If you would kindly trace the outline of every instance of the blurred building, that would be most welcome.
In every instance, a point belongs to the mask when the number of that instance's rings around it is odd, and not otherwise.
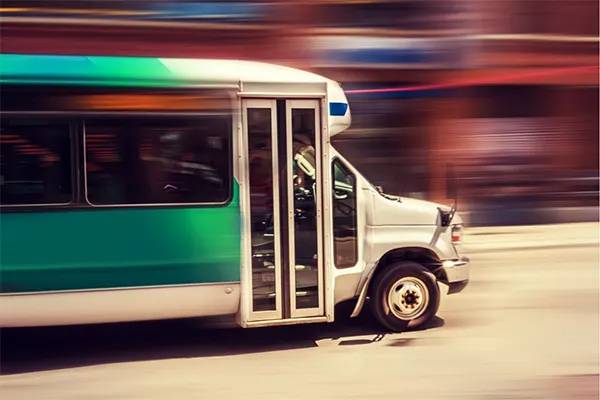
[[[446,164],[458,166],[462,206],[472,211],[471,221],[477,223],[502,223],[514,219],[522,222],[546,220],[598,220],[598,122],[599,118],[598,85],[598,2],[589,0],[555,1],[520,0],[496,1],[446,1],[432,2],[412,1],[338,5],[321,4],[313,7],[314,17],[307,19],[322,21],[314,29],[312,66],[318,72],[344,82],[346,89],[413,87],[411,91],[362,93],[350,96],[354,115],[353,129],[341,136],[339,146],[374,181],[393,193],[402,193],[448,203],[445,194]],[[330,7],[330,12],[317,11]]]
[[[302,60],[307,58],[292,37],[286,38],[281,16],[281,7],[275,1],[175,1],[153,0],[143,1],[125,0],[88,1],[75,3],[71,1],[28,1],[26,8],[23,1],[3,1],[0,13],[3,19],[0,29],[2,34],[1,41],[4,52],[39,52],[63,54],[117,55],[179,57],[228,58],[250,59],[270,61],[289,60]]]
[[[4,52],[234,58],[269,61],[307,69],[340,81],[348,91],[353,113],[353,128],[337,138],[337,146],[376,184],[382,185],[386,191],[445,202],[446,164],[454,164],[459,172],[461,204],[471,210],[482,210],[480,223],[485,223],[485,210],[536,209],[568,209],[572,216],[583,208],[598,206],[598,63],[599,37],[597,0],[546,1],[542,0],[477,1],[473,0],[376,0],[204,1],[88,1],[75,4],[71,1],[31,1],[3,1],[0,43]],[[396,92],[377,92],[377,88],[404,88]]]
[[[471,209],[492,207],[525,208],[598,206],[598,2],[586,0],[559,1],[511,0],[506,1],[371,2],[367,4],[315,5],[309,21],[319,20],[321,25],[313,28],[315,52],[311,61],[316,71],[344,82],[346,89],[413,86],[416,90],[393,93],[362,93],[351,97],[354,115],[353,129],[340,138],[354,162],[374,180],[392,192],[401,192],[445,202],[445,165],[450,162],[459,166],[462,197]]]
[[[560,1],[502,1],[479,2],[479,27],[473,41],[471,67],[450,80],[489,81],[468,88],[449,105],[443,107],[449,113],[439,120],[441,130],[453,133],[454,141],[461,141],[459,146],[445,145],[446,149],[454,148],[458,165],[462,166],[463,192],[469,193],[470,209],[489,208],[504,212],[516,208],[539,210],[547,209],[546,215],[567,220],[597,220],[598,193],[599,121],[598,63],[599,37],[598,19],[599,5],[597,1],[582,0]],[[444,185],[440,175],[432,180]],[[440,195],[442,187],[436,187],[434,193]]]

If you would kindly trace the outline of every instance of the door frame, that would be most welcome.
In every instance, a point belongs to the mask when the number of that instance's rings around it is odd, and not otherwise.
[[[326,123],[327,119],[326,98],[287,97],[274,97],[240,98],[241,123],[238,128],[239,136],[239,150],[238,159],[241,182],[239,182],[242,219],[241,270],[240,310],[238,314],[238,321],[242,327],[274,325],[284,325],[303,322],[324,322],[333,320],[333,285],[330,281],[329,260],[325,255],[328,251],[326,228],[330,219],[323,217],[329,208],[328,195],[322,190],[327,190],[328,171],[322,167],[327,157]],[[295,309],[295,270],[289,267],[288,282],[289,286],[288,317],[283,312],[285,308],[283,280],[286,275],[283,270],[280,240],[275,240],[276,309],[272,311],[253,311],[253,303],[251,219],[251,209],[249,183],[250,174],[249,167],[248,108],[267,108],[271,110],[271,123],[273,183],[274,193],[273,203],[274,213],[274,233],[276,238],[281,236],[280,194],[279,175],[278,140],[282,133],[278,131],[278,126],[282,126],[277,119],[278,115],[277,100],[285,100],[286,132],[286,139],[292,139],[291,109],[315,109],[315,135],[317,171],[320,177],[317,192],[317,201],[321,206],[317,208],[317,260],[318,264],[319,306],[314,308]],[[293,201],[292,140],[286,140],[287,157],[288,221],[294,223]],[[287,255],[290,263],[293,259],[294,235],[288,235],[287,242],[290,248]]]
[[[243,182],[240,182],[240,196],[243,219],[242,245],[241,292],[241,303],[245,316],[244,320],[250,322],[276,320],[281,319],[283,315],[282,284],[281,246],[279,240],[274,240],[275,261],[275,275],[276,309],[272,311],[253,311],[253,271],[251,225],[251,202],[249,186],[250,182],[248,128],[248,108],[270,109],[271,115],[271,146],[273,189],[273,207],[274,237],[280,237],[280,213],[278,175],[277,167],[279,163],[278,156],[278,132],[276,99],[243,99],[242,104],[242,116],[240,168]]]
[[[296,305],[296,269],[290,268],[289,278],[290,296],[290,314],[292,318],[324,316],[324,273],[323,220],[321,210],[323,206],[322,164],[322,147],[320,123],[321,119],[319,114],[320,105],[318,100],[307,100],[287,99],[286,104],[286,135],[289,140],[293,135],[292,116],[292,110],[301,109],[307,109],[314,110],[315,148],[315,154],[316,166],[315,175],[317,183],[316,210],[317,244],[317,267],[318,307],[298,309]],[[289,226],[295,226],[294,213],[293,178],[293,141],[287,140],[287,156],[288,208],[289,212],[288,216]],[[295,229],[290,231],[288,238],[289,254],[289,262],[291,266],[295,260]]]

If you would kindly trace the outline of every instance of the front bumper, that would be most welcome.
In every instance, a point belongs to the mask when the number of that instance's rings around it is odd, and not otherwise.
[[[448,294],[453,294],[461,292],[468,284],[470,272],[470,260],[466,257],[463,256],[456,260],[446,260],[442,262],[442,269],[444,273],[444,279],[440,280],[445,284],[448,285]]]

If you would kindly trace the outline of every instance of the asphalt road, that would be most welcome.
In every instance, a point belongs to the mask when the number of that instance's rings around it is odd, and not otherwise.
[[[598,399],[599,347],[599,249],[589,245],[585,246],[554,247],[505,251],[498,249],[472,254],[472,282],[462,294],[443,297],[439,318],[426,330],[396,334],[383,333],[368,317],[327,325],[241,330],[200,330],[190,321],[118,325],[111,327],[8,330],[2,331],[0,397],[6,399],[237,399],[378,399],[494,399]]]

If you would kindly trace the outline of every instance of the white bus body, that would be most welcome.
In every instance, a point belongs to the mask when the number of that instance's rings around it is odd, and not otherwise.
[[[241,250],[240,281],[206,285],[187,285],[30,293],[0,296],[0,325],[5,327],[80,324],[213,316],[234,316],[239,326],[248,327],[317,322],[333,322],[335,305],[352,300],[356,302],[352,315],[357,317],[368,300],[377,319],[387,328],[396,331],[425,324],[435,316],[439,306],[440,288],[447,287],[450,294],[459,292],[467,285],[469,278],[469,260],[461,254],[462,219],[450,207],[416,199],[391,196],[380,192],[331,145],[330,139],[351,126],[351,111],[343,88],[336,82],[308,72],[264,63],[238,61],[159,59],[174,74],[196,84],[188,87],[205,89],[215,88],[228,90],[231,94],[233,112],[233,176],[239,184],[241,233]],[[251,110],[267,110],[271,117],[271,166],[274,190],[266,195],[273,200],[273,230],[263,235],[275,239],[272,251],[276,260],[264,267],[273,269],[273,302],[272,308],[254,309],[257,274],[253,270],[254,260],[250,182],[250,153],[254,132],[249,132],[248,116]],[[314,265],[299,264],[292,253],[300,234],[297,222],[293,169],[297,166],[303,176],[313,179],[314,208],[315,246]],[[314,116],[314,165],[294,150],[292,134],[307,127],[293,127],[293,115],[309,115],[296,110],[306,110]],[[347,252],[354,265],[337,266],[334,215],[345,220],[345,236],[339,239],[339,246],[355,247]],[[355,206],[338,211],[336,200],[348,198],[350,192]],[[348,180],[334,182],[335,192],[330,189],[334,180],[332,162]],[[302,306],[302,295],[314,290],[315,299]],[[306,289],[302,289],[301,270],[310,270]],[[287,150],[278,149],[281,140],[286,142]],[[286,188],[280,187],[279,182],[288,183]],[[312,237],[309,228],[304,234]]]

